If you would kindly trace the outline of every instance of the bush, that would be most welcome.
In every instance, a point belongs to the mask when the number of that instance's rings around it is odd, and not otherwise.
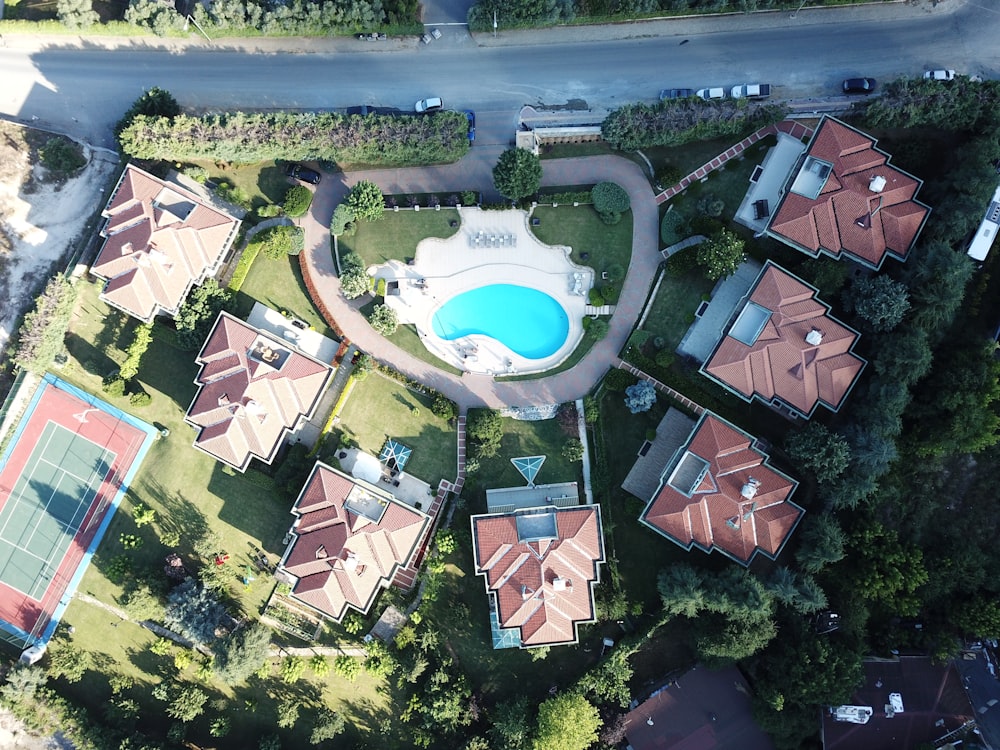
[[[600,214],[621,214],[630,209],[630,197],[626,190],[616,183],[606,181],[596,184],[591,192],[594,209]]]
[[[132,406],[139,408],[144,407],[150,404],[152,399],[151,395],[148,392],[142,391],[141,391],[130,394],[129,401]]]
[[[250,242],[244,249],[235,268],[231,279],[227,287],[232,292],[238,292],[245,280],[256,258],[263,246],[261,242]]]
[[[717,199],[713,194],[709,193],[702,196],[697,203],[697,208],[700,213],[713,218],[717,218],[721,216],[725,208],[724,201]]]
[[[562,456],[567,462],[574,463],[581,461],[584,453],[583,444],[579,439],[569,439],[564,445],[562,451]]]
[[[62,137],[54,137],[47,140],[39,152],[42,164],[49,169],[59,173],[68,174],[76,171],[86,165],[87,161],[80,146],[74,142]]]
[[[279,260],[289,256],[297,256],[302,250],[304,246],[304,232],[302,228],[295,226],[281,225],[268,228],[256,234],[249,245],[258,245],[258,252],[262,251],[265,256],[272,260]]]
[[[666,269],[669,274],[675,277],[683,276],[698,267],[696,250],[691,246],[671,255],[666,262]]]
[[[112,397],[118,398],[123,397],[126,389],[126,384],[125,380],[117,376],[105,380],[105,381],[102,385],[102,391]]]
[[[599,307],[604,305],[605,301],[599,290],[596,288],[591,288],[589,292],[589,302],[592,306]]]
[[[607,373],[604,379],[604,385],[609,391],[616,392],[623,392],[629,386],[637,382],[636,377],[630,373],[622,369],[614,368]]]
[[[461,195],[461,199],[462,205],[468,207],[475,206],[477,202],[478,198],[477,193],[473,191],[464,191]]]
[[[201,185],[208,181],[209,174],[208,170],[203,167],[195,165],[191,165],[182,169],[182,174],[183,174]],[[261,208],[257,210],[260,212]]]
[[[338,236],[343,235],[351,226],[355,219],[355,214],[353,209],[346,203],[339,203],[335,209],[331,220],[330,229],[331,235]]]
[[[396,311],[386,305],[376,305],[369,317],[369,323],[376,332],[383,336],[390,336],[397,331],[399,323]]]
[[[441,393],[437,393],[434,398],[431,408],[432,413],[442,419],[450,421],[456,417],[458,413],[458,408],[456,404]]]
[[[308,211],[311,205],[313,198],[313,194],[309,189],[302,185],[297,185],[292,187],[287,191],[283,201],[283,209],[286,215],[293,218],[304,216]]]
[[[100,22],[100,16],[93,8],[92,0],[57,0],[57,18],[64,26],[74,29],[83,28],[95,25]]]
[[[64,340],[76,300],[76,290],[70,279],[62,274],[58,274],[47,283],[44,291],[36,300],[34,309],[26,315],[17,333],[17,343],[13,356],[14,362],[23,369],[39,374],[43,373],[52,363],[55,357],[63,348]]]
[[[384,278],[379,278],[376,283],[376,296],[383,297],[383,299],[386,295],[387,283]]]
[[[666,246],[670,246],[676,244],[684,239],[687,235],[687,222],[679,211],[672,210],[668,210],[665,214],[661,222],[660,233],[661,239]]]
[[[268,203],[257,208],[256,213],[259,218],[264,219],[274,218],[281,215],[283,209],[278,204]]]
[[[658,188],[664,190],[677,184],[683,179],[685,175],[682,170],[674,165],[667,164],[655,171],[655,181]]]

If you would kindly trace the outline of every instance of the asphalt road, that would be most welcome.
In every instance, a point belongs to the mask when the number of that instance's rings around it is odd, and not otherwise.
[[[220,44],[63,38],[33,39],[8,36],[0,50],[0,113],[78,136],[98,145],[112,145],[110,127],[142,90],[154,85],[169,89],[184,106],[220,110],[238,107],[326,109],[364,103],[409,110],[416,99],[431,95],[442,96],[449,107],[477,109],[482,145],[507,145],[518,110],[524,104],[606,109],[634,100],[653,100],[661,87],[727,86],[754,79],[773,83],[778,97],[792,98],[830,94],[846,76],[865,75],[883,79],[936,67],[950,67],[966,73],[1000,78],[1000,8],[985,0],[924,1],[865,9],[801,11],[794,19],[788,13],[534,32],[513,32],[473,37],[453,26],[444,38],[426,46],[415,41],[361,42],[355,39],[224,42]]]

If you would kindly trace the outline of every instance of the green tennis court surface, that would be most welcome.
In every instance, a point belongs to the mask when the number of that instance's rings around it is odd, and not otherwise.
[[[114,453],[54,422],[48,422],[0,513],[0,581],[37,600],[41,598],[62,560],[74,536],[84,523],[92,502],[115,459]]]

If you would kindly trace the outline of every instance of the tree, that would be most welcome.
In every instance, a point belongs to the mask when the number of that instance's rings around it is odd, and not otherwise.
[[[132,341],[126,351],[126,357],[119,369],[119,377],[127,381],[135,377],[138,373],[142,358],[152,340],[153,327],[151,323],[145,323],[136,327]]]
[[[364,268],[358,267],[352,267],[344,270],[340,278],[342,292],[347,299],[355,299],[367,293],[371,290],[372,279],[367,274]]]
[[[868,330],[876,332],[887,332],[893,330],[902,320],[910,306],[908,289],[905,284],[894,280],[886,274],[857,277],[842,297],[845,308],[850,312],[854,312]]]
[[[283,210],[288,217],[295,218],[304,216],[308,211],[311,205],[313,198],[313,194],[308,188],[303,185],[295,185],[286,192],[283,202]]]
[[[744,241],[734,233],[726,229],[721,229],[701,243],[697,248],[696,261],[698,265],[702,267],[707,278],[712,281],[732,275],[745,259]]]
[[[59,21],[69,28],[75,29],[93,26],[100,22],[100,16],[93,8],[92,0],[57,0],[57,17]]]
[[[670,616],[682,615],[691,618],[696,617],[701,610],[706,606],[705,600],[704,579],[701,572],[685,562],[670,567],[660,573],[657,580],[657,588],[660,595],[665,613]]]
[[[378,185],[368,180],[361,180],[351,188],[346,200],[347,205],[350,209],[354,220],[377,221],[383,217],[385,208],[385,199]]]
[[[279,728],[288,728],[294,726],[298,720],[300,708],[298,699],[291,697],[285,697],[278,702],[276,723]]]
[[[197,580],[191,578],[178,585],[168,596],[168,605],[164,614],[164,623],[197,643],[206,644],[215,640],[217,628],[226,616],[225,610],[210,591],[199,584]]]
[[[76,299],[76,289],[71,280],[62,274],[57,274],[47,284],[43,292],[36,300],[34,309],[26,315],[17,335],[17,345],[12,358],[17,365],[26,370],[41,374],[51,365],[56,356],[63,348],[65,333],[68,327]]]
[[[0,688],[0,696],[5,701],[16,704],[23,703],[34,697],[38,690],[44,687],[47,677],[45,671],[35,666],[18,663],[14,664],[6,674],[6,681]]]
[[[929,580],[923,560],[922,550],[915,545],[901,542],[895,529],[888,528],[876,521],[868,521],[854,533],[851,539],[851,550],[848,583],[850,590],[863,599],[880,605],[893,614],[901,616],[916,616],[922,601],[916,594],[917,590]]]
[[[812,472],[819,482],[829,482],[841,475],[851,463],[851,450],[846,440],[841,436],[832,432],[822,424],[814,420],[808,423],[806,427],[796,432],[788,432],[785,441],[785,446],[790,458],[797,464]]]
[[[334,210],[330,226],[330,231],[332,235],[337,236],[343,235],[349,229],[356,218],[353,208],[346,203],[340,203]]]
[[[246,627],[238,630],[213,645],[214,656],[213,667],[218,677],[228,684],[233,685],[241,683],[260,668],[267,659],[271,641],[271,630],[258,621]]]
[[[526,696],[521,695],[511,700],[499,704],[488,714],[492,725],[488,732],[496,747],[501,747],[510,750],[527,750],[530,738],[531,731],[528,720],[529,712],[529,703]]]
[[[532,745],[533,750],[585,750],[597,740],[597,732],[602,723],[598,710],[581,694],[567,692],[555,696],[542,703],[539,710],[536,735]]]
[[[796,560],[803,569],[809,573],[818,573],[829,565],[844,558],[845,535],[836,519],[833,515],[825,513],[817,515],[808,514],[803,529],[799,534],[800,545],[796,555]]]
[[[577,683],[577,688],[588,696],[592,696],[599,705],[611,703],[623,707],[628,706],[631,699],[629,683],[633,675],[633,670],[630,660],[633,650],[620,646],[606,659],[583,675]]]
[[[329,739],[333,739],[343,733],[346,728],[346,721],[342,715],[324,707],[320,712],[314,724],[310,737],[310,744],[317,745]]]
[[[904,278],[909,288],[913,322],[934,338],[939,338],[946,331],[962,301],[967,283],[974,269],[972,262],[964,252],[959,253],[943,242],[933,241],[924,246],[919,254],[907,265]]]
[[[164,606],[162,596],[158,593],[145,581],[139,581],[130,586],[123,595],[122,600],[123,607],[130,618],[138,622],[162,620],[164,612]]]
[[[181,113],[180,106],[174,97],[167,91],[158,87],[152,87],[137,98],[116,125],[114,131],[117,138],[123,130],[131,124],[136,117],[141,115],[156,118],[164,118],[168,123]]]
[[[86,165],[87,161],[80,146],[67,138],[59,137],[53,137],[48,139],[39,151],[39,155],[44,166],[56,172],[64,174],[71,174]]]
[[[625,403],[631,414],[635,414],[649,411],[656,402],[656,392],[654,386],[648,380],[642,380],[625,388]]]
[[[961,634],[977,638],[994,639],[1000,638],[1000,602],[997,598],[996,594],[990,595],[980,593],[972,597],[955,602],[949,613],[951,623],[958,629]]]
[[[199,688],[187,684],[177,686],[172,692],[166,712],[169,716],[183,722],[190,722],[203,713],[205,704],[209,696]]]
[[[610,182],[601,182],[594,186],[591,192],[594,207],[605,223],[611,224],[619,222],[622,213],[630,209],[630,197],[626,190],[616,183]]]
[[[220,287],[214,278],[210,278],[191,291],[175,318],[178,344],[186,350],[191,351],[198,349],[202,346],[213,323],[231,299],[230,290]]]
[[[92,653],[81,649],[67,642],[62,641],[49,651],[49,672],[54,677],[63,677],[67,682],[74,683],[79,682],[87,671],[95,666]]]
[[[383,336],[390,336],[395,333],[399,325],[398,316],[394,309],[384,304],[380,304],[375,306],[369,318],[369,323],[376,332]]]
[[[466,427],[467,436],[472,443],[476,450],[476,456],[480,458],[490,458],[496,455],[499,449],[503,433],[503,424],[501,415],[498,411],[486,409],[476,409],[470,411]]]
[[[516,201],[536,193],[540,186],[542,174],[542,167],[539,157],[527,150],[518,148],[505,150],[500,156],[497,163],[493,169],[493,179],[496,190],[502,195],[511,200]]]
[[[265,256],[272,260],[280,260],[290,255],[298,255],[304,247],[304,230],[296,226],[281,225],[267,228],[255,235],[251,242],[260,246],[258,252],[262,251]]]
[[[883,336],[878,339],[872,364],[876,372],[886,380],[903,384],[909,386],[921,379],[929,372],[932,362],[932,352],[926,330],[916,327],[910,326],[889,335]]]

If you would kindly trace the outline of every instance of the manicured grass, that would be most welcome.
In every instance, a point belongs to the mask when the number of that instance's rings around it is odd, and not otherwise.
[[[434,355],[425,347],[417,333],[415,326],[407,324],[399,326],[394,334],[388,338],[392,343],[413,356],[445,372],[460,376],[463,371],[445,362]]]
[[[555,375],[573,368],[588,354],[596,342],[592,337],[584,336],[579,344],[565,361],[556,367],[544,371],[540,373],[508,376],[499,376],[495,379],[505,381],[513,381],[530,380],[548,377]]]
[[[336,338],[310,299],[303,280],[298,257],[290,256],[277,260],[272,260],[260,253],[251,267],[246,279],[236,297],[236,315],[245,319],[252,309],[255,300],[278,310],[283,310],[304,321],[325,336]]]
[[[356,384],[341,414],[341,428],[344,434],[356,441],[360,448],[377,456],[387,438],[391,437],[413,449],[404,471],[429,483],[435,490],[440,479],[454,480],[457,470],[457,444],[454,430],[449,424],[431,412],[431,399],[408,390],[398,383],[373,372],[364,380]]]
[[[153,443],[79,588],[109,605],[118,605],[124,588],[105,577],[111,560],[127,553],[133,574],[163,582],[163,557],[176,549],[191,571],[210,563],[195,551],[209,548],[229,552],[228,607],[234,615],[256,616],[271,593],[274,582],[260,572],[247,588],[240,582],[252,545],[261,547],[275,563],[284,550],[283,537],[293,520],[288,507],[270,487],[241,474],[223,471],[220,463],[192,447],[195,431],[182,421],[194,394],[195,354],[172,347],[173,334],[158,325],[136,380],[153,397],[149,406],[135,411],[126,398],[114,399],[100,392],[101,375],[122,360],[135,324],[96,299],[101,286],[81,281],[80,298],[67,340],[70,359],[60,376],[153,424],[167,428],[170,435]],[[152,716],[162,716],[162,706],[150,704],[148,687],[172,672],[163,659],[147,652],[153,636],[137,626],[125,622],[111,628],[118,618],[92,605],[75,600],[67,610],[65,621],[76,626],[74,641],[80,648],[97,653],[101,673],[119,671],[137,678],[136,697]],[[235,701],[234,732],[225,747],[246,746],[273,726],[275,697],[280,693],[274,680],[250,683],[234,692],[213,681],[206,691]],[[368,710],[382,710],[385,705],[375,682],[366,677],[351,685],[332,675],[302,691],[305,705],[329,704],[365,725]],[[96,671],[68,691],[84,705],[99,714],[109,694],[106,677]],[[137,529],[129,510],[139,500],[157,511],[154,524]],[[118,541],[121,533],[136,534],[143,540],[140,548],[126,552]],[[285,736],[299,745],[308,742],[308,721]],[[160,543],[162,533],[176,531],[181,538],[177,548]],[[239,714],[245,696],[257,703],[258,711]],[[208,738],[198,719],[189,736]]]
[[[461,225],[460,214],[456,209],[443,207],[439,211],[424,209],[417,211],[402,208],[397,212],[388,209],[382,219],[372,223],[360,222],[354,236],[340,236],[338,240],[341,257],[348,252],[355,252],[362,258],[366,266],[384,263],[393,259],[405,262],[415,257],[417,244],[423,239],[431,237],[447,238],[457,233]],[[450,227],[451,220],[460,222],[454,227]]]
[[[643,325],[643,329],[664,340],[663,348],[671,352],[675,351],[681,340],[694,320],[694,315],[701,301],[710,294],[714,284],[706,278],[700,269],[695,269],[678,276],[672,275],[669,270],[664,273],[655,297],[652,301],[650,310]],[[681,252],[694,253],[697,248],[689,248]]]
[[[297,184],[285,175],[283,165],[272,161],[254,164],[246,164],[224,163],[211,160],[196,160],[191,163],[203,167],[208,171],[210,179],[214,182],[226,181],[243,191],[249,197],[254,208],[270,203],[281,205],[288,189]]]
[[[622,155],[613,148],[609,143],[602,141],[589,142],[572,144],[555,144],[543,146],[540,153],[540,158],[544,160],[601,155]]]
[[[477,499],[477,512],[485,511],[485,488],[517,487],[526,485],[526,481],[509,460],[515,457],[542,455],[547,457],[536,479],[536,484],[544,484],[579,481],[582,492],[582,464],[567,462],[562,455],[562,448],[569,439],[577,438],[576,434],[569,435],[564,432],[556,419],[536,421],[527,421],[503,418],[503,436],[500,449],[495,457],[480,460],[480,468],[473,476],[474,482],[467,481],[467,488],[471,484],[483,490]],[[475,449],[470,446],[470,455],[475,455]]]
[[[577,207],[569,206],[538,206],[531,216],[540,219],[540,225],[531,227],[538,240],[551,245],[565,245],[572,248],[571,260],[575,263],[593,268],[596,273],[596,283],[609,303],[617,301],[622,281],[629,265],[632,249],[632,212],[626,212],[619,223],[614,225],[605,225],[591,205]],[[601,273],[612,271],[611,288],[606,291],[606,286],[601,283]]]
[[[746,133],[735,136],[703,141],[695,141],[681,146],[671,147],[649,147],[642,151],[650,161],[657,172],[669,165],[676,167],[684,176],[692,172],[727,150],[753,130]],[[774,142],[773,137],[758,143],[767,143],[772,146]],[[662,185],[664,189],[670,185]]]

